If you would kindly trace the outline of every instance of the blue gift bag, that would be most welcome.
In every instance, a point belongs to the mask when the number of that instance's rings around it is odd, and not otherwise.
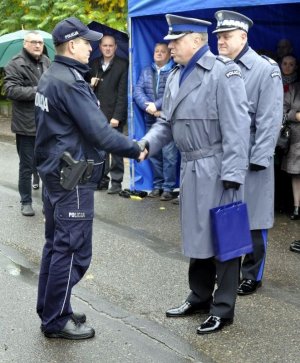
[[[253,247],[248,218],[247,205],[241,201],[235,201],[235,202],[210,209],[211,222],[215,253],[215,257],[220,261],[225,261],[253,252]]]

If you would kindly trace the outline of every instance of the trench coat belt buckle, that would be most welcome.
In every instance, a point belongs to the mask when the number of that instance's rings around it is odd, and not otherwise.
[[[222,152],[222,148],[221,145],[214,145],[216,146],[206,148],[198,149],[200,150],[195,150],[187,152],[181,152],[181,157],[183,161],[191,161],[209,157],[217,154]]]

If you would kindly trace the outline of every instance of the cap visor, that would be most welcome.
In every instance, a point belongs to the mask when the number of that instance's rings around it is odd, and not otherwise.
[[[82,35],[82,39],[83,38],[89,41],[96,41],[100,40],[103,36],[103,34],[102,33],[91,30],[89,30],[86,34]]]
[[[163,40],[174,40],[182,37],[186,35],[188,33],[182,33],[180,34],[169,34],[163,38],[165,39]]]
[[[233,27],[229,28],[221,28],[217,29],[212,32],[214,35],[214,33],[223,32],[231,31],[239,29],[238,27]]]

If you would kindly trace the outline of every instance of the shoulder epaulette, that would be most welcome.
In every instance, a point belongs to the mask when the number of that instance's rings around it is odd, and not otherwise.
[[[265,55],[261,55],[261,57],[265,59],[272,65],[277,65],[277,62],[271,58]]]
[[[80,81],[84,80],[83,76],[75,69],[73,68],[69,68],[72,74],[73,74],[76,81],[80,80]]]
[[[233,62],[230,58],[220,55],[219,55],[215,58],[218,60],[224,63],[225,64],[231,63]]]

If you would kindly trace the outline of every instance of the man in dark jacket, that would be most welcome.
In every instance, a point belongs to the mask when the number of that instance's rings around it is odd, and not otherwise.
[[[72,312],[70,300],[73,286],[81,280],[89,266],[92,255],[92,230],[94,211],[94,191],[101,178],[105,154],[103,150],[127,157],[138,159],[141,150],[137,144],[109,126],[106,117],[99,108],[99,102],[84,77],[89,70],[88,61],[92,49],[89,41],[98,41],[103,34],[92,31],[73,16],[58,23],[52,33],[57,55],[49,69],[40,79],[35,101],[37,130],[35,151],[38,171],[44,184],[45,234],[46,242],[44,247],[39,278],[37,312],[41,320],[43,334],[49,338],[61,338],[77,340],[91,338],[95,335],[94,329],[85,325],[86,315]]]
[[[95,60],[91,65],[91,84],[94,89],[95,94],[100,102],[100,107],[108,120],[110,126],[116,129],[117,131],[122,132],[127,119],[127,104],[128,66],[127,60],[121,58],[116,55],[117,46],[115,38],[110,35],[104,35],[100,42],[100,50],[103,56]],[[124,172],[124,166],[123,157],[113,154],[107,154],[103,179],[97,189],[108,189],[110,179],[108,175],[110,172],[111,182],[111,187],[108,191],[109,194],[116,194],[121,191]]]
[[[20,53],[13,58],[5,68],[4,87],[7,97],[13,101],[12,106],[12,130],[16,135],[16,141],[17,149],[20,161],[19,166],[19,180],[18,185],[21,198],[21,211],[24,216],[33,216],[35,213],[32,207],[31,178],[34,171],[34,150],[36,129],[34,115],[34,101],[38,82],[42,74],[50,65],[50,61],[43,53],[43,48],[44,44],[42,36],[37,31],[30,31],[25,35],[23,49]]]

